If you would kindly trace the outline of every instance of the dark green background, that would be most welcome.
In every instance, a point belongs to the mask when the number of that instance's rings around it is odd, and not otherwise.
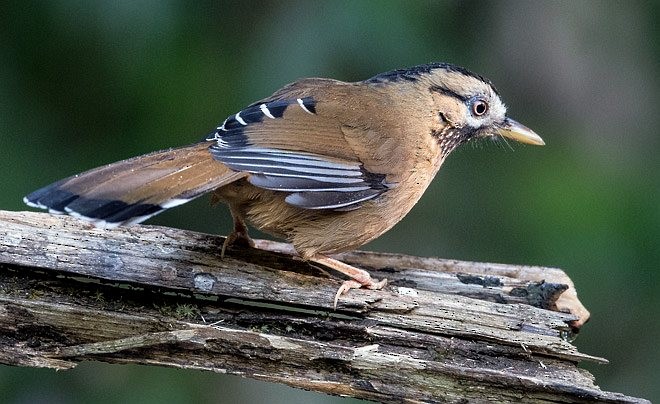
[[[581,351],[610,359],[610,365],[584,364],[602,388],[660,401],[660,341],[658,271],[660,267],[659,72],[659,2],[528,2],[335,1],[331,2],[15,1],[0,6],[0,131],[1,209],[22,210],[21,196],[40,186],[91,167],[154,150],[196,141],[230,114],[297,78],[316,76],[358,81],[383,71],[433,61],[446,61],[462,65],[492,79],[508,105],[511,116],[537,131],[548,143],[544,148],[514,145],[515,151],[490,145],[465,146],[451,156],[422,200],[401,223],[366,249],[470,260],[554,266],[567,270],[593,317],[575,342]],[[0,367],[0,396],[4,402],[189,402],[327,402],[339,399],[218,374],[90,363],[68,372]],[[230,216],[224,207],[211,208],[206,198],[165,213],[149,223],[227,234]]]

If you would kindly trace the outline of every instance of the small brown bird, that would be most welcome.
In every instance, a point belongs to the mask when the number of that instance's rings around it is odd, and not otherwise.
[[[331,254],[354,249],[380,236],[403,218],[420,198],[450,152],[460,145],[473,139],[502,137],[542,146],[544,141],[534,132],[506,116],[506,108],[490,81],[461,67],[443,63],[434,63],[383,73],[364,81],[352,83],[316,78],[299,80],[232,115],[200,142],[188,146],[151,153],[97,168],[59,181],[34,192],[24,198],[26,204],[60,214],[68,214],[108,228],[141,222],[165,210],[182,204],[211,191],[215,199],[228,203],[235,226],[222,249],[234,242],[254,246],[248,235],[246,221],[261,230],[289,241],[301,258],[338,270],[352,278],[340,287],[334,300],[353,287],[381,288],[387,282],[373,280],[367,272],[327,257]]]

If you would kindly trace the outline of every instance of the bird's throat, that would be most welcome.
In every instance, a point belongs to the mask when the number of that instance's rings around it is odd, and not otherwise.
[[[440,131],[432,131],[432,136],[437,139],[440,149],[443,158],[456,149],[456,148],[465,143],[472,137],[473,131],[469,128],[459,128],[451,126],[447,126]]]

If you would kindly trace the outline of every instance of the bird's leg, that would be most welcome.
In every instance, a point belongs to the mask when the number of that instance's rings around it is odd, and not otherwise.
[[[346,293],[351,289],[358,289],[362,287],[378,290],[387,285],[387,279],[383,279],[379,281],[373,279],[367,271],[350,265],[343,262],[320,254],[316,254],[308,260],[323,265],[342,273],[351,278],[351,279],[344,282],[336,292],[334,300],[334,306],[336,310],[338,300],[341,295]]]
[[[254,247],[264,250],[291,255],[295,257],[299,257],[306,261],[316,263],[344,274],[351,279],[344,282],[336,292],[334,300],[334,308],[336,309],[338,300],[341,295],[346,293],[351,289],[357,289],[364,287],[377,290],[382,288],[387,285],[387,278],[379,281],[373,279],[367,271],[350,265],[336,259],[331,258],[321,254],[316,254],[309,257],[301,257],[291,244],[278,243],[262,240],[255,240]]]
[[[233,245],[241,245],[250,247],[254,247],[255,243],[250,237],[248,233],[248,229],[242,216],[234,206],[230,206],[230,209],[234,224],[234,228],[231,234],[226,237],[221,249],[221,258],[224,258],[227,247]]]

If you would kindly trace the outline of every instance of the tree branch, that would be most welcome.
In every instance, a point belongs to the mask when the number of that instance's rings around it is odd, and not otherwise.
[[[380,291],[354,289],[340,299],[337,310],[333,310],[333,297],[341,280],[288,255],[252,249],[230,249],[224,260],[218,256],[223,237],[153,226],[136,226],[110,231],[99,230],[72,218],[37,213],[0,211],[0,344],[0,364],[67,369],[84,360],[162,365],[230,373],[316,391],[386,402],[414,401],[509,400],[528,402],[646,402],[642,400],[599,390],[590,374],[575,365],[582,359],[605,363],[604,359],[580,353],[567,341],[580,322],[574,315],[550,310],[567,306],[583,320],[588,314],[579,303],[569,279],[558,269],[475,263],[364,252],[344,253],[338,258],[369,270],[376,278],[390,278],[390,286]],[[264,241],[274,248],[282,245]]]

